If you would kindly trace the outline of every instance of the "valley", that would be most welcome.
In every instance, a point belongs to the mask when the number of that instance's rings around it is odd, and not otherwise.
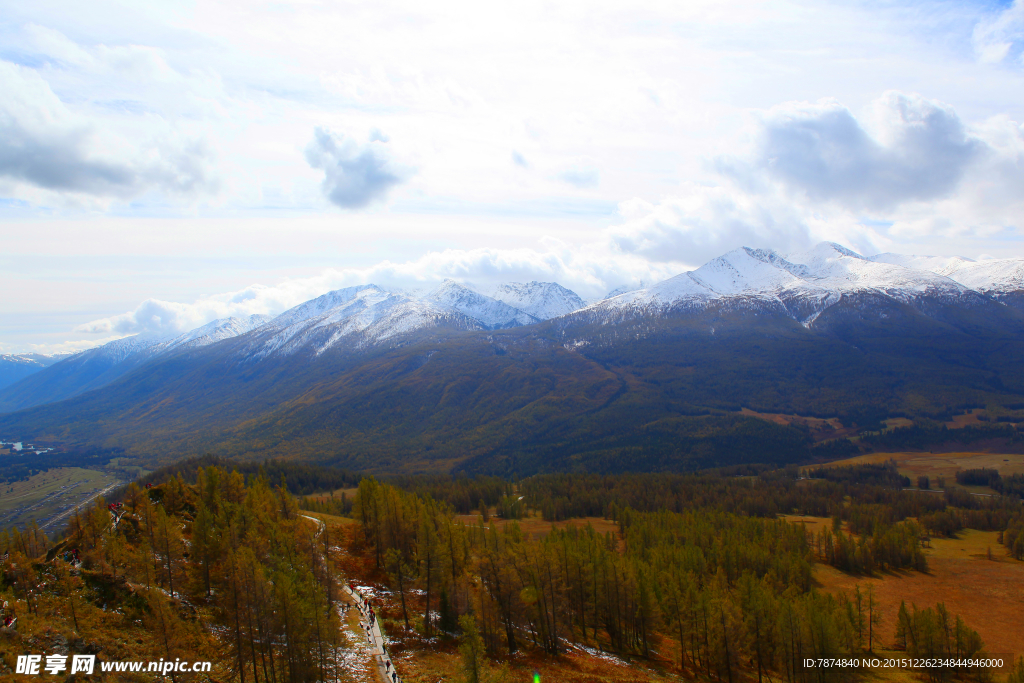
[[[55,544],[31,529],[20,535],[0,531],[0,595],[19,618],[0,640],[0,668],[12,665],[16,653],[39,646],[96,654],[99,662],[176,657],[208,660],[218,680],[377,681],[394,669],[403,682],[456,680],[472,672],[481,682],[508,683],[532,676],[577,682],[757,679],[757,673],[792,683],[817,681],[793,654],[927,658],[953,652],[923,634],[955,619],[958,656],[1002,656],[1005,667],[987,672],[999,682],[1024,665],[1019,615],[1024,605],[1024,513],[1018,500],[969,497],[955,501],[902,488],[893,465],[852,464],[799,477],[794,467],[749,473],[540,475],[518,481],[407,476],[395,480],[402,488],[371,478],[296,499],[284,487],[290,471],[297,487],[316,471],[269,462],[247,475],[213,465],[158,472],[118,493],[123,511],[113,515],[99,498]],[[924,681],[921,671],[875,669],[825,675],[826,681]],[[963,522],[963,528],[942,532],[950,514]],[[374,615],[353,608],[354,589]],[[266,475],[270,470],[283,475],[275,488]],[[364,628],[372,622],[375,641],[368,643]]]
[[[8,555],[0,590],[25,618],[0,653],[9,668],[13,647],[41,641],[47,619],[55,620],[69,646],[119,657],[205,653],[221,681],[379,680],[382,665],[408,681],[467,680],[502,683],[532,675],[569,681],[770,680],[803,683],[920,679],[920,671],[810,672],[803,654],[1006,654],[1002,679],[1024,682],[1024,644],[1016,635],[1024,543],[1024,316],[1008,290],[970,270],[971,286],[945,275],[824,244],[802,255],[740,249],[667,281],[590,303],[554,283],[507,283],[488,295],[451,280],[423,295],[364,285],[332,291],[273,317],[219,320],[175,337],[129,337],[65,359],[0,390],[0,438],[46,445],[30,457],[3,455],[0,546]],[[386,652],[364,639],[368,616],[351,609],[354,588],[368,597]]]
[[[4,483],[0,483],[0,528],[26,528],[33,520],[48,533],[60,532],[76,508],[88,508],[94,499],[109,493],[118,486],[123,485],[124,481],[106,472],[72,467],[52,469],[32,476],[24,480]]]
[[[933,481],[940,477],[953,484],[958,471],[972,469],[993,469],[1003,475],[1024,474],[1024,453],[958,452],[941,452],[880,452],[867,454],[829,463],[835,466],[867,464],[880,464],[891,460],[895,461],[898,471],[916,483],[918,476],[927,476]],[[985,489],[985,493],[994,493],[989,489]]]
[[[874,577],[854,577],[823,565],[815,566],[815,579],[824,591],[851,593],[858,587],[864,593],[870,588],[878,600],[881,619],[877,626],[883,645],[892,653],[891,635],[896,631],[896,618],[900,604],[924,606],[941,602],[953,613],[960,615],[979,632],[989,652],[1007,655],[1024,652],[1024,634],[1019,627],[1024,607],[1024,561],[1014,559],[997,540],[997,531],[964,530],[954,538],[932,538],[924,552],[928,562],[928,572],[900,572],[882,573]],[[1000,674],[1008,674],[1010,657],[1006,656],[1007,667]]]

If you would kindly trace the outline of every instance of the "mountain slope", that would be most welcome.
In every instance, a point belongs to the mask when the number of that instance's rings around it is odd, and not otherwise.
[[[907,267],[930,271],[948,277],[969,288],[1003,302],[1024,312],[1024,259],[990,259],[979,261],[958,257],[910,256],[886,253],[870,257],[873,261],[898,264]]]
[[[239,337],[195,351],[155,360],[100,390],[59,403],[0,417],[0,435],[122,447],[136,457],[172,459],[202,451],[244,457],[300,457],[378,472],[451,471],[518,473],[574,469],[602,471],[680,469],[748,461],[790,462],[807,456],[806,435],[736,414],[739,409],[847,418],[867,408],[914,417],[939,417],[967,405],[1024,403],[1024,323],[1016,312],[994,302],[959,319],[936,319],[908,304],[881,297],[887,315],[863,315],[856,303],[831,305],[810,328],[791,317],[785,307],[755,310],[714,302],[698,312],[674,310],[664,315],[641,315],[612,325],[591,321],[583,311],[534,326],[495,331],[436,329],[395,338],[396,344],[355,351],[341,344],[311,358],[302,354],[270,355],[258,363],[238,363],[246,338]]]
[[[64,356],[51,356],[40,354],[31,353],[27,354],[0,354],[0,389],[4,388],[61,360]]]
[[[0,393],[0,411],[10,411],[62,400],[103,386],[158,357],[200,347],[244,335],[247,342],[235,351],[239,362],[260,362],[271,356],[298,354],[314,358],[336,346],[358,352],[420,330],[438,329],[461,330],[494,330],[538,323],[540,318],[448,279],[439,288],[422,297],[387,291],[373,284],[335,290],[290,309],[272,320],[259,314],[244,320],[233,318],[215,321],[177,337],[136,335],[76,355],[34,379],[17,382]],[[573,306],[580,297],[553,283],[523,285],[509,282],[506,291],[523,293],[523,304],[548,313]]]
[[[545,320],[567,314],[584,307],[585,303],[578,295],[556,283],[532,281],[528,283],[506,283],[499,286],[493,293],[493,298],[528,314],[539,320]]]
[[[450,281],[421,299],[370,285],[338,290],[301,305],[248,332],[199,347],[155,357],[102,388],[58,403],[0,416],[0,436],[125,448],[129,455],[152,461],[206,452],[243,457],[305,458],[376,472],[449,471],[519,473],[560,470],[675,470],[751,461],[792,462],[808,456],[807,434],[738,414],[742,407],[761,412],[839,417],[844,424],[860,424],[864,414],[948,420],[951,412],[978,405],[1003,406],[1011,412],[1024,405],[1024,316],[1017,309],[938,273],[865,258],[837,245],[823,244],[806,253],[784,256],[769,250],[737,249],[692,272],[536,324],[512,326],[527,313]],[[515,301],[523,305],[546,298],[523,296]],[[530,285],[505,292],[540,291]]]
[[[214,321],[187,333],[175,336],[155,336],[137,335],[120,339],[66,358],[5,388],[0,394],[0,411],[11,411],[63,400],[106,385],[134,369],[163,354],[199,348],[242,334],[258,327],[268,321],[266,316],[254,315],[245,319],[231,318]]]

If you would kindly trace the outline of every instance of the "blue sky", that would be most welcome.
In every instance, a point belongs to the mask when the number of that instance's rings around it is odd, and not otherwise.
[[[181,331],[229,314],[274,313],[333,288],[370,280],[386,286],[425,289],[450,276],[486,289],[503,280],[555,280],[591,298],[618,286],[668,277],[741,245],[793,251],[827,238],[861,251],[1024,257],[1024,99],[1024,6],[1018,3],[622,2],[484,4],[391,2],[0,3],[0,228],[5,248],[0,256],[0,352],[73,350],[129,333]]]

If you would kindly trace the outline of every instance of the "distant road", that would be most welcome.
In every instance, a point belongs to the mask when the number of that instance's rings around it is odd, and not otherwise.
[[[89,498],[79,502],[51,518],[45,523],[39,526],[40,528],[46,530],[67,517],[77,509],[84,508],[97,498],[112,490],[122,486],[125,482],[118,481],[109,485]]]

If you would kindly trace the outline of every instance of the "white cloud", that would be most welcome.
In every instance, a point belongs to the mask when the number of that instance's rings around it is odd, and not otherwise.
[[[305,155],[310,166],[326,172],[322,187],[325,196],[334,204],[344,209],[361,209],[376,201],[384,199],[390,190],[402,181],[402,172],[395,167],[383,145],[389,140],[374,128],[370,135],[370,144],[361,147],[350,138],[335,135],[323,128],[317,127],[314,133],[314,139],[306,148]]]
[[[35,190],[124,199],[129,199],[153,188],[177,195],[193,195],[215,189],[217,183],[210,175],[209,164],[210,150],[200,141],[180,141],[164,140],[139,147],[71,112],[35,71],[0,61],[0,91],[5,95],[0,101],[0,177],[14,185],[25,185]]]
[[[365,268],[329,269],[313,277],[286,280],[272,286],[256,284],[240,290],[205,297],[190,303],[148,299],[132,311],[92,321],[77,327],[75,332],[91,334],[137,334],[172,335],[191,330],[215,319],[256,314],[277,315],[292,307],[332,290],[357,284],[371,283],[390,288],[423,293],[448,278],[468,283],[486,291],[499,283],[513,281],[556,281],[587,298],[598,298],[618,285],[661,280],[677,273],[683,266],[677,263],[652,264],[643,258],[609,252],[597,244],[578,250],[549,239],[546,251],[526,249],[502,250],[495,249],[449,250],[427,253],[417,259],[399,263],[384,261]]]
[[[975,125],[966,125],[949,105],[898,92],[888,92],[871,104],[860,118],[838,101],[784,103],[755,114],[745,150],[713,158],[709,166],[716,172],[697,182],[683,183],[680,190],[652,203],[638,197],[620,204],[624,222],[607,230],[609,242],[622,251],[649,259],[698,264],[738,246],[766,246],[786,253],[822,240],[834,240],[868,253],[892,248],[900,242],[918,242],[956,236],[990,238],[1000,234],[1024,235],[1024,128],[1003,116]]]
[[[59,355],[76,353],[108,343],[124,337],[125,335],[114,335],[105,337],[85,340],[66,341],[49,344],[30,344],[29,348],[32,352],[47,355]]]
[[[620,212],[626,221],[608,230],[608,237],[612,244],[624,253],[636,254],[652,261],[672,261],[697,265],[739,246],[770,246],[783,251],[804,246],[810,238],[809,231],[801,215],[785,203],[776,202],[771,206],[758,197],[729,186],[708,186],[687,182],[679,193],[654,204],[637,198],[620,204]]]
[[[559,177],[564,181],[579,188],[591,188],[596,187],[599,183],[599,171],[591,167],[573,167],[559,174]]]
[[[472,278],[556,279],[590,297],[604,286],[672,274],[742,244],[789,249],[827,237],[865,251],[872,248],[1024,254],[1024,245],[999,240],[1020,228],[1024,69],[1020,69],[1021,0],[1004,9],[976,3],[832,3],[728,1],[548,3],[531,0],[512,6],[402,0],[358,4],[241,2],[135,3],[10,2],[0,32],[6,71],[0,115],[0,230],[15,267],[5,264],[5,297],[71,328],[73,311],[121,311],[151,295],[157,301],[103,324],[110,330],[182,327],[235,311],[276,310],[294,300],[277,284],[238,303],[196,292],[237,290],[252,281],[273,283],[339,264],[354,268],[301,290],[311,294],[339,283],[388,277],[415,285],[451,272]],[[134,266],[165,255],[190,265],[151,272]],[[140,272],[121,287],[80,284],[108,280],[110,269]],[[23,264],[44,263],[56,252],[69,258],[42,275]],[[341,207],[383,205],[376,211],[326,211],[325,194]],[[738,131],[756,117],[749,147],[737,144]],[[708,159],[735,162],[726,176],[708,169]],[[309,140],[316,129],[345,133],[324,143]],[[297,224],[312,216],[328,227],[303,232]],[[887,90],[923,95],[891,95],[872,105]],[[25,330],[18,344],[39,341]]]
[[[889,212],[905,203],[943,198],[955,190],[964,174],[982,152],[982,142],[968,135],[962,122],[949,107],[912,95],[890,91],[874,103],[873,112],[879,132],[873,137],[855,115],[838,101],[825,99],[816,103],[788,103],[774,107],[762,115],[752,152],[747,159],[720,159],[719,169],[751,187],[774,181],[807,203],[835,203],[853,211]]]
[[[984,18],[976,24],[972,36],[972,40],[978,59],[983,63],[997,63],[1002,61],[1013,52],[1015,47],[1024,39],[1024,2],[1020,0],[1014,0],[1011,6],[993,16]]]

